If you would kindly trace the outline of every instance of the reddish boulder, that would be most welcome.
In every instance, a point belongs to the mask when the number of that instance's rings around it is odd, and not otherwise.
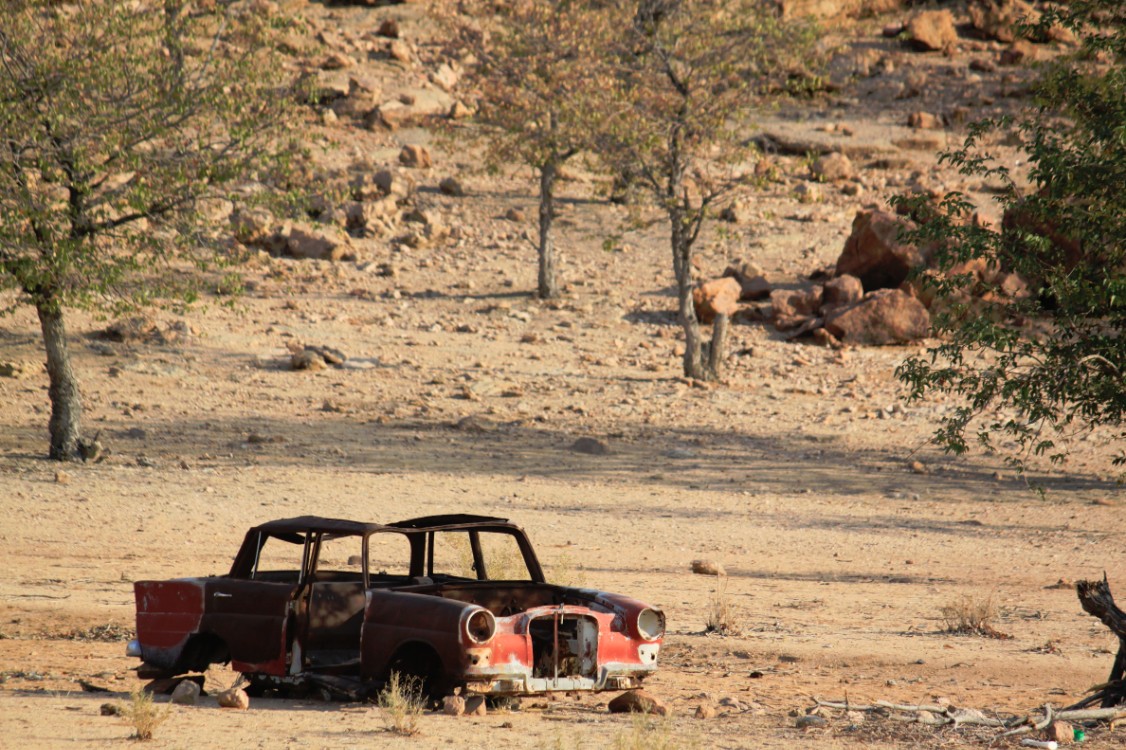
[[[930,317],[925,307],[916,299],[897,289],[883,289],[870,294],[858,303],[830,311],[825,318],[825,328],[832,336],[848,344],[884,345],[908,342],[924,338],[929,331]]]
[[[654,714],[664,716],[669,714],[669,709],[663,702],[642,690],[636,690],[623,693],[610,701],[607,709],[612,713],[637,713]]]
[[[821,311],[826,312],[831,309],[856,303],[863,297],[864,291],[861,281],[856,277],[848,274],[844,274],[829,281],[824,285]]]
[[[957,34],[952,13],[948,10],[932,10],[919,13],[910,19],[906,28],[907,37],[914,48],[923,51],[938,51],[957,42]]]
[[[693,298],[697,319],[704,324],[710,324],[718,314],[732,315],[736,312],[742,291],[742,287],[736,279],[729,277],[725,277],[705,282],[693,290]]]
[[[852,231],[837,262],[836,269],[837,277],[846,274],[858,277],[866,290],[896,288],[905,280],[912,269],[925,264],[926,256],[914,245],[901,242],[898,238],[901,231],[913,229],[915,225],[911,221],[883,211],[859,211],[854,219]]]
[[[816,285],[809,290],[774,290],[770,296],[773,313],[775,319],[810,316],[814,316],[822,305],[823,289],[820,285]]]

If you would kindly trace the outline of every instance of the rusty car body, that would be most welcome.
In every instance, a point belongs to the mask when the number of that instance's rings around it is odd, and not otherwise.
[[[135,583],[138,637],[127,646],[127,654],[142,658],[141,676],[176,676],[226,662],[248,678],[253,689],[284,688],[314,683],[353,697],[370,695],[396,672],[419,678],[433,697],[460,688],[465,692],[496,696],[635,688],[656,669],[666,620],[660,610],[631,598],[594,590],[549,584],[524,530],[504,519],[460,514],[425,517],[386,525],[308,516],[268,522],[249,529],[227,575]]]

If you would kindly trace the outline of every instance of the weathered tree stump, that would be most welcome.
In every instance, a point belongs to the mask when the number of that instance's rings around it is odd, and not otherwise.
[[[1094,693],[1070,708],[1083,708],[1098,703],[1104,708],[1126,705],[1126,613],[1115,604],[1104,572],[1104,579],[1100,581],[1079,581],[1076,586],[1078,597],[1082,607],[1086,612],[1102,621],[1119,639],[1119,647],[1108,681],[1096,687]]]

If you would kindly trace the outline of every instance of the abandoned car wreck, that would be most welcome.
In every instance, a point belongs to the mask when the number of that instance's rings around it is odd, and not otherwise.
[[[394,672],[420,680],[429,696],[438,697],[459,688],[468,693],[505,697],[556,691],[598,691],[636,688],[655,670],[665,626],[663,612],[631,598],[599,591],[549,584],[524,530],[501,518],[445,514],[384,525],[309,516],[268,522],[249,530],[227,576],[136,582],[137,638],[126,647],[129,654],[144,661],[137,673],[145,677],[167,677],[205,670],[210,664],[228,662],[249,680],[252,691],[318,686],[339,696],[358,698],[372,695]]]

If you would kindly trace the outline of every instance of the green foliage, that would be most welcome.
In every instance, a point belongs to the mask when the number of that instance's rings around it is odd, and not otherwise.
[[[965,174],[999,180],[1009,187],[997,199],[1007,218],[999,230],[966,220],[975,208],[963,194],[948,194],[937,207],[913,205],[926,219],[915,240],[934,243],[940,274],[923,279],[939,300],[933,326],[945,341],[922,356],[910,358],[896,372],[917,399],[934,392],[956,395],[961,405],[944,419],[935,440],[947,450],[960,455],[975,441],[989,451],[1015,446],[1006,456],[1020,468],[1034,454],[1060,463],[1067,457],[1067,437],[1100,426],[1108,426],[1119,449],[1114,462],[1124,463],[1122,420],[1126,406],[1126,89],[1126,7],[1116,0],[1080,0],[1049,9],[1027,33],[1046,38],[1048,25],[1059,24],[1073,31],[1081,42],[1075,50],[1044,67],[1033,90],[1033,106],[1018,116],[973,124],[963,147],[942,156]],[[998,163],[986,149],[990,137],[1015,134],[1029,157],[1028,188],[1022,191],[1007,166]],[[963,270],[976,263],[996,280],[971,290],[977,279]]]
[[[117,312],[170,297],[191,301],[196,291],[198,274],[184,272],[209,268],[220,259],[208,245],[215,239],[196,211],[200,198],[225,195],[234,185],[282,179],[291,155],[281,137],[290,115],[288,91],[275,79],[279,67],[270,61],[270,22],[244,3],[217,3],[210,12],[178,0],[109,0],[64,4],[40,0],[7,1],[0,33],[0,287],[17,289],[16,303],[56,311],[71,305]]]

